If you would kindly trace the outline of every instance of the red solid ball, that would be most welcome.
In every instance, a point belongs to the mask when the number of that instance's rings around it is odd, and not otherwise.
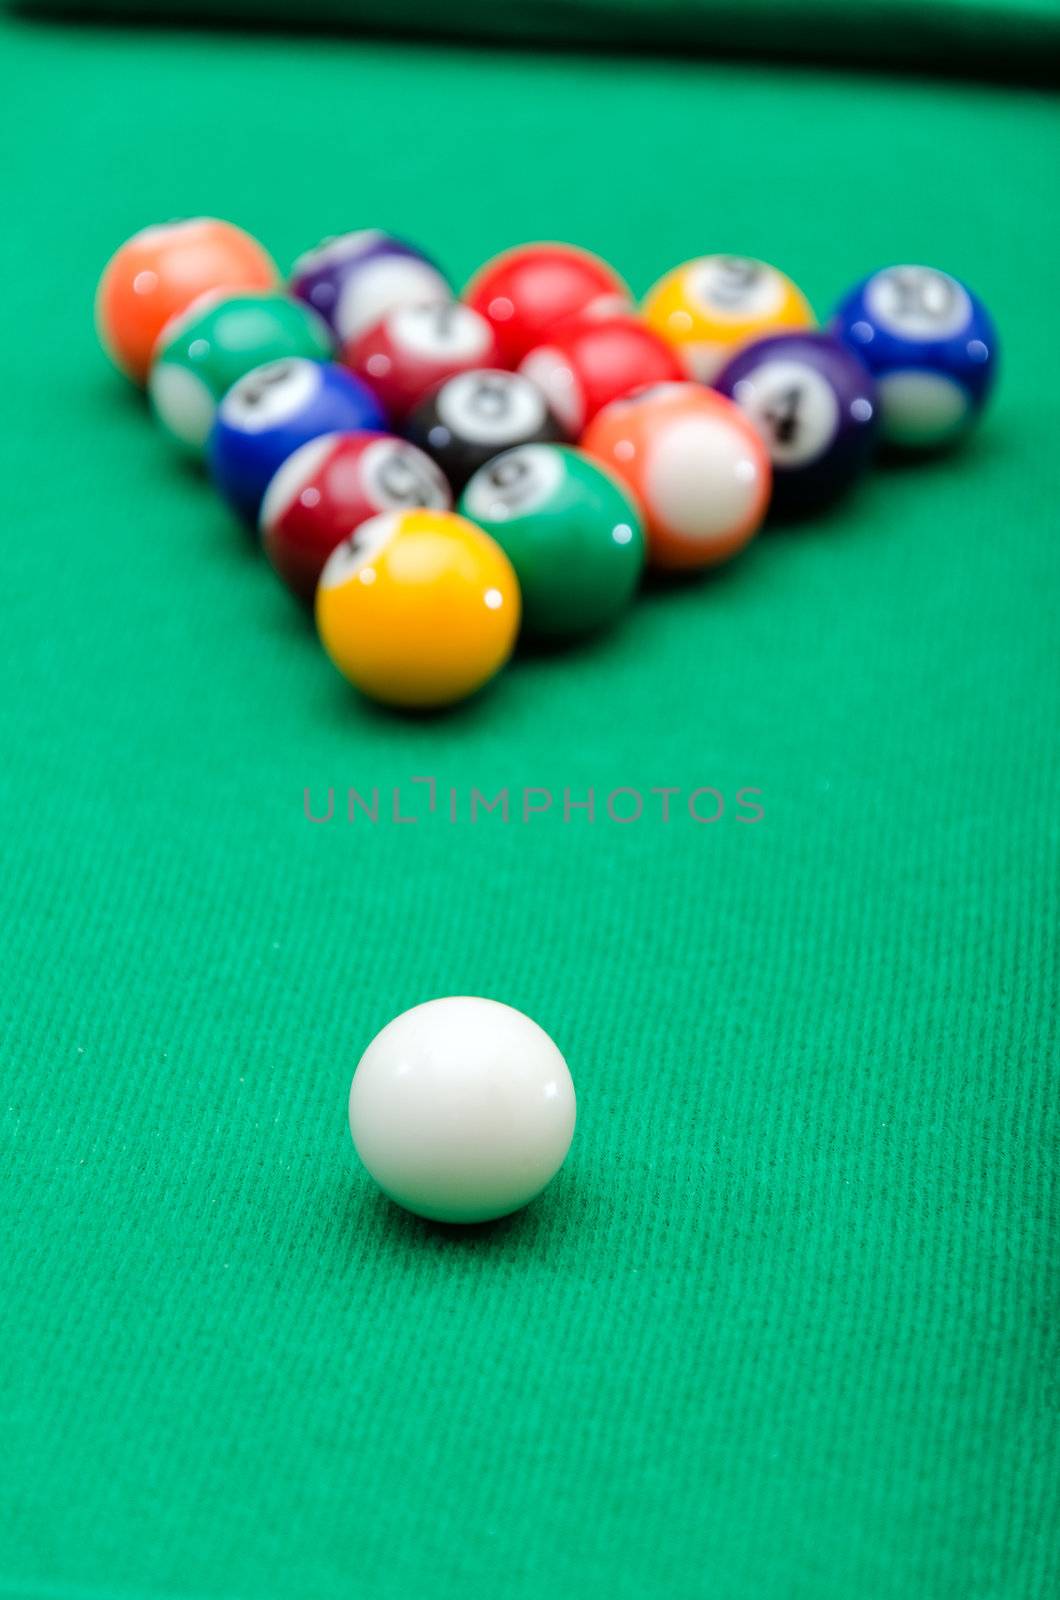
[[[277,573],[295,594],[311,601],[321,572],[332,552],[364,522],[379,513],[421,507],[449,510],[452,502],[450,488],[437,465],[413,444],[381,432],[329,433],[305,443],[283,462],[270,482],[262,503],[259,524],[264,551]]]
[[[457,302],[399,307],[343,347],[341,360],[370,385],[391,417],[399,421],[433,388],[456,373],[500,364],[500,349],[491,324],[476,311]]]
[[[535,243],[512,248],[486,263],[472,279],[464,293],[464,301],[491,322],[501,346],[503,363],[513,367],[550,332],[555,323],[588,310],[601,314],[627,309],[633,301],[628,286],[606,262],[589,252],[567,244]]]
[[[543,390],[553,410],[576,438],[604,406],[651,384],[681,381],[685,375],[680,361],[670,345],[631,314],[598,317],[587,313],[557,326],[542,343],[526,356],[518,369]]]

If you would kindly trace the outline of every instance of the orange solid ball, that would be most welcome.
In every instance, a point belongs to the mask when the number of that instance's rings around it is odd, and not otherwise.
[[[137,384],[145,384],[156,342],[165,324],[205,292],[219,290],[247,291],[275,289],[280,281],[277,267],[257,240],[230,223],[210,218],[195,218],[147,227],[125,242],[108,262],[100,281],[96,298],[96,325],[102,345],[116,365]]]
[[[626,399],[615,400],[599,412],[582,437],[580,448],[619,475],[643,510],[650,562],[657,567],[671,569],[709,567],[729,559],[756,534],[768,507],[772,481],[771,461],[760,437],[740,409],[727,398],[696,382],[658,384]]]
[[[458,514],[425,508],[383,513],[361,524],[325,564],[316,592],[316,620],[323,647],[343,675],[370,698],[402,707],[434,707],[454,703],[476,692],[504,665],[514,646],[520,619],[521,597],[514,569],[500,546],[480,528]]]

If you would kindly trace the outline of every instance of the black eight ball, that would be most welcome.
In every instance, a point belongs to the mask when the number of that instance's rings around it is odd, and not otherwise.
[[[429,394],[412,410],[405,424],[405,435],[435,460],[456,492],[460,490],[480,467],[502,451],[525,444],[563,441],[565,433],[538,386],[523,375],[498,369],[479,369],[451,376]]]

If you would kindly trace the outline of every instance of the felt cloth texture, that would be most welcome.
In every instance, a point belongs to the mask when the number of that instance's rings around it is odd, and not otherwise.
[[[761,65],[586,59],[310,37],[56,28],[7,19],[0,37],[0,134],[5,155],[5,694],[0,702],[3,1086],[0,1102],[0,1597],[24,1600],[1033,1600],[1058,1592],[1056,1461],[1055,963],[1058,782],[1056,248],[1057,103],[1030,89]],[[378,223],[422,241],[460,282],[499,246],[538,236],[576,239],[617,263],[640,293],[669,265],[708,249],[758,253],[788,270],[822,312],[874,264],[921,259],[963,273],[997,314],[1005,351],[997,406],[968,450],[937,462],[880,470],[831,518],[768,534],[716,579],[651,585],[623,627],[580,652],[526,655],[482,698],[447,717],[400,718],[362,706],[321,655],[309,625],[195,471],[179,461],[96,347],[90,308],[97,274],[116,243],[149,220],[203,212],[233,216],[287,262],[326,232]],[[545,1197],[511,1222],[462,1234],[421,1224],[384,1203],[355,1162],[345,1120],[349,1080],[360,1051],[391,1015],[429,996],[465,992],[503,998],[538,1019],[567,1053],[581,1101],[570,1161]],[[531,823],[466,822],[468,792],[550,787],[554,809]],[[302,812],[351,786],[381,789],[381,822],[312,826]],[[729,802],[716,826],[691,821],[683,797],[709,784]],[[618,786],[646,795],[640,824],[611,824],[603,801]],[[763,823],[736,823],[734,794],[761,788]],[[561,808],[595,788],[597,820]],[[680,787],[669,825],[651,786]],[[438,779],[436,813],[413,776]]]
[[[383,9],[368,0],[161,0],[22,0],[24,9],[88,16],[129,15],[144,20],[166,14],[218,21],[359,28],[614,47],[648,47],[657,51],[753,51],[757,53],[924,64],[1055,75],[1060,67],[1060,0],[853,0],[646,0],[453,0],[443,8],[433,0],[391,0]]]

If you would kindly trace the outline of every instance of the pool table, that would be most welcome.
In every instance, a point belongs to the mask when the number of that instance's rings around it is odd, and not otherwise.
[[[1060,108],[1041,72],[934,73],[873,62],[578,50],[286,29],[66,22],[17,12],[0,19],[0,110],[5,168],[3,828],[3,1231],[0,1254],[0,1597],[24,1600],[1041,1600],[1058,1585],[1056,1249],[1060,386],[1057,371]],[[995,405],[968,446],[940,459],[885,464],[828,517],[769,530],[713,577],[649,582],[622,627],[574,651],[525,649],[488,691],[445,716],[396,715],[361,702],[327,662],[306,619],[192,466],[181,461],[96,346],[93,286],[111,249],[145,222],[197,212],[231,216],[287,263],[323,234],[376,223],[419,240],[459,282],[502,245],[537,237],[575,240],[605,255],[640,293],[671,264],[711,249],[761,255],[793,275],[823,318],[846,286],[877,264],[921,259],[965,276],[997,315],[1004,360]],[[450,992],[493,996],[529,1012],[561,1045],[579,1090],[571,1158],[541,1199],[508,1221],[463,1229],[423,1223],[386,1202],[356,1162],[345,1119],[352,1068],[375,1031],[406,1006]],[[511,811],[471,814],[470,795],[508,789]]]

